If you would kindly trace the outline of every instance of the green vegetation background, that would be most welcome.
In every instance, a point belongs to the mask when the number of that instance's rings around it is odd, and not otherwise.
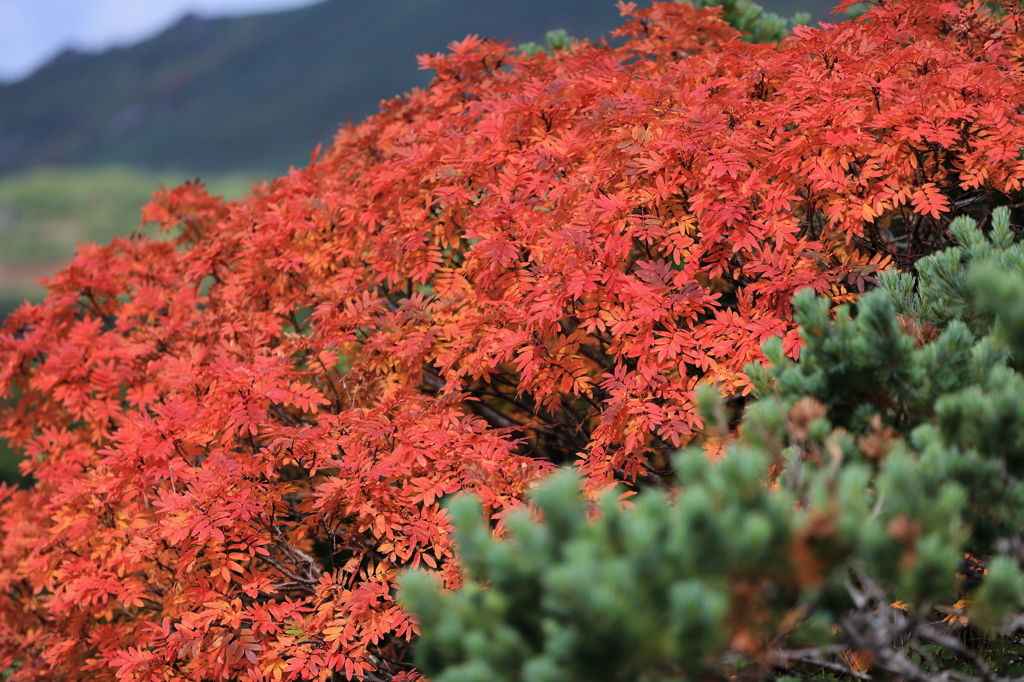
[[[72,259],[80,243],[106,244],[116,235],[127,235],[143,227],[140,223],[140,209],[160,186],[174,186],[197,176],[175,171],[153,172],[127,166],[103,166],[92,168],[34,170],[0,178],[0,319],[6,317],[25,301],[40,301],[46,290],[37,280],[52,275]],[[254,173],[237,172],[203,176],[203,180],[212,193],[231,198],[240,198],[246,194],[252,182],[263,179]],[[17,468],[17,458],[0,439],[0,480],[10,483],[23,482]]]
[[[107,243],[116,235],[127,235],[140,228],[140,209],[160,186],[174,186],[194,177],[182,172],[152,172],[124,166],[105,166],[92,168],[64,169],[45,169],[16,174],[0,179],[0,273],[3,289],[0,293],[0,315],[7,315],[25,299],[37,299],[44,292],[31,275],[38,273],[42,276],[50,275],[71,260],[79,243]],[[234,198],[244,196],[256,176],[240,172],[204,176],[204,181],[212,193]]]

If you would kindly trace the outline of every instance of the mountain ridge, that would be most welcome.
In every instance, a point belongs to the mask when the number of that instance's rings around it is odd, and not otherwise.
[[[205,18],[190,14],[150,40],[96,54],[65,51],[24,80],[0,86],[0,175],[45,166],[128,164],[150,169],[181,168],[196,172],[217,172],[244,169],[280,175],[290,165],[304,165],[317,143],[328,143],[345,120],[357,121],[377,110],[378,102],[430,83],[430,72],[416,70],[415,54],[443,51],[450,42],[474,33],[517,43],[541,39],[546,31],[559,27],[578,37],[598,38],[622,23],[614,3],[585,0],[397,0],[386,4],[330,0],[292,10],[239,17]],[[763,3],[767,9],[789,17],[796,11],[811,11],[815,21],[827,20],[832,0],[777,0]]]

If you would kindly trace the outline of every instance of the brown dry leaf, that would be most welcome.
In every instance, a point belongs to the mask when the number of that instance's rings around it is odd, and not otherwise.
[[[790,544],[789,551],[793,564],[797,571],[797,581],[803,587],[813,587],[821,584],[826,563],[814,549],[813,545],[823,542],[830,538],[834,530],[835,512],[829,512],[813,511],[803,526],[797,530]]]
[[[873,655],[869,652],[854,651],[848,654],[849,664],[852,669],[865,674],[870,668],[874,660]]]
[[[845,429],[838,427],[832,430],[834,431],[825,439],[825,448],[830,458],[832,465],[837,467],[841,465],[844,457],[839,438],[846,433]]]
[[[880,415],[876,413],[871,419],[869,423],[872,431],[857,438],[857,444],[860,450],[869,458],[876,461],[882,459],[899,439],[891,427],[883,427]]]
[[[751,656],[759,652],[760,648],[758,640],[750,630],[745,628],[740,628],[733,635],[730,642],[730,648],[735,651]]]
[[[716,435],[710,435],[703,441],[702,446],[709,461],[716,462],[720,460],[725,456],[727,447],[732,440],[726,436]]]
[[[914,339],[916,348],[920,348],[937,338],[939,332],[937,327],[931,323],[923,322],[913,315],[903,314],[898,317],[898,321],[901,331]]]
[[[827,412],[826,407],[812,397],[807,396],[797,401],[789,411],[787,425],[791,438],[797,442],[803,442],[807,440],[809,426],[814,420],[825,416]]]
[[[832,284],[831,288],[828,294],[832,300],[834,304],[838,305],[846,303],[856,303],[859,297],[856,293],[848,291],[845,285]]]
[[[903,513],[891,519],[886,528],[889,535],[906,546],[912,546],[915,542],[920,533],[920,524]]]
[[[967,600],[962,599],[954,603],[952,607],[948,609],[947,614],[941,621],[945,623],[957,623],[961,626],[968,626],[968,619],[966,612],[968,605]]]

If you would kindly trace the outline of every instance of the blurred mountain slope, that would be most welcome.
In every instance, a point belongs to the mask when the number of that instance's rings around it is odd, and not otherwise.
[[[393,0],[387,3],[350,0],[330,0],[304,9],[238,18],[203,19],[190,15],[151,40],[95,55],[67,51],[23,81],[0,86],[0,175],[41,166],[127,164],[152,169],[183,168],[193,172],[248,171],[280,174],[290,165],[304,165],[317,143],[327,143],[347,118],[357,121],[376,110],[379,101],[427,84],[432,72],[416,70],[415,54],[445,50],[448,43],[472,33],[514,42],[542,41],[546,30],[563,27],[573,36],[598,38],[621,23],[613,0]],[[760,3],[785,17],[799,11],[810,11],[815,21],[828,21],[832,0],[775,0]]]

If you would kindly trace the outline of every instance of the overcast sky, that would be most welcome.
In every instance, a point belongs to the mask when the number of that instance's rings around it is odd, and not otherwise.
[[[190,11],[203,16],[238,15],[286,9],[313,4],[319,0],[0,0],[0,81],[9,82],[26,76],[65,48],[72,47],[84,50],[95,51],[118,45],[127,45],[156,34]]]

